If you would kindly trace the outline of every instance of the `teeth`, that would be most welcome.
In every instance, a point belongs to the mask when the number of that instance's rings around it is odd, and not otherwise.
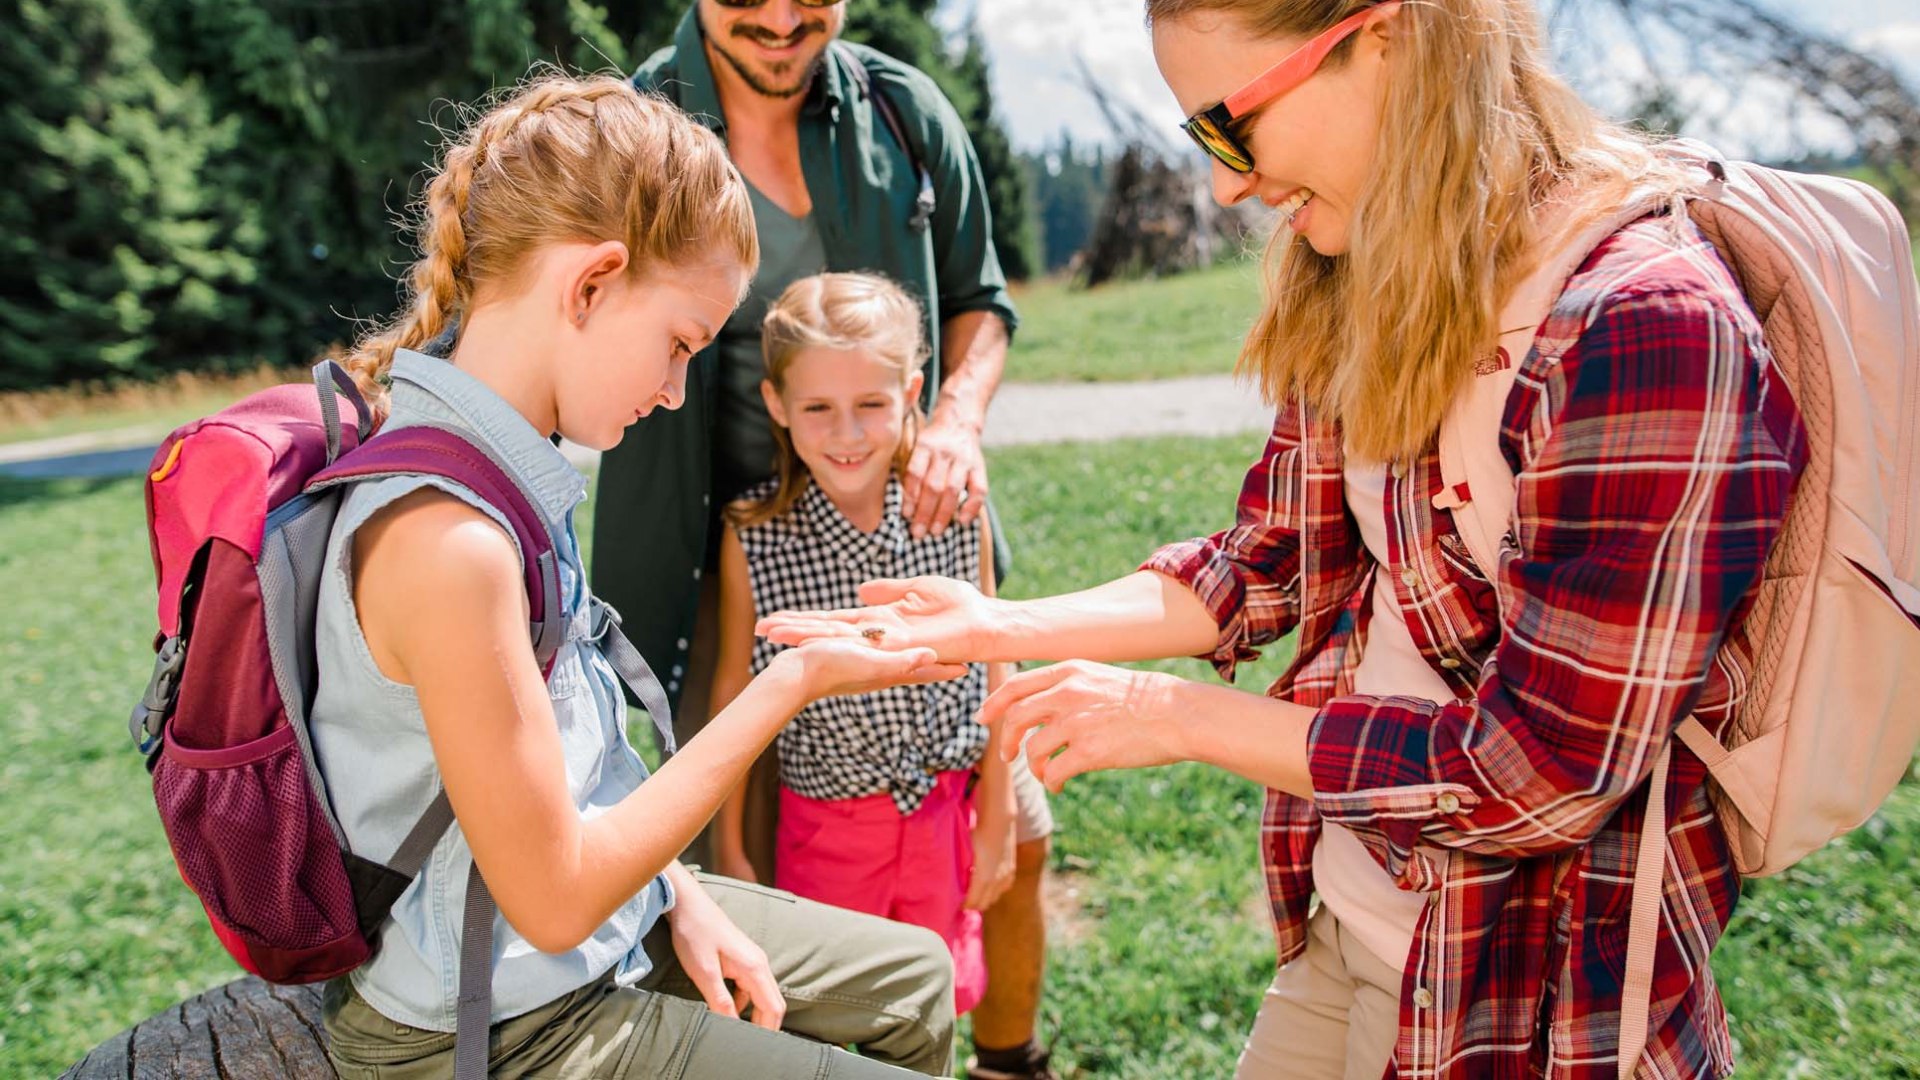
[[[1300,209],[1302,209],[1313,196],[1312,191],[1302,189],[1277,207],[1278,211],[1290,222]]]

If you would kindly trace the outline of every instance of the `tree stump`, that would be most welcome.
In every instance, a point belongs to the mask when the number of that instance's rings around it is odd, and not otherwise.
[[[321,1021],[321,985],[274,986],[250,976],[213,989],[143,1021],[103,1043],[63,1074],[61,1080],[148,1080],[224,1080],[228,1078],[283,1077],[292,1080],[335,1080],[336,1074],[327,1058]]]

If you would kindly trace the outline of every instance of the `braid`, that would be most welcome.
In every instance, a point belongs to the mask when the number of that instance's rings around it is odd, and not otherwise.
[[[411,301],[408,309],[388,327],[363,341],[347,359],[347,368],[376,412],[384,414],[386,406],[385,378],[399,348],[417,349],[438,337],[465,307],[472,288],[466,269],[468,249],[464,220],[477,163],[486,149],[481,130],[474,141],[449,148],[442,167],[427,186],[421,223],[422,257],[413,265],[408,286]]]
[[[662,99],[642,95],[623,80],[607,77],[576,79],[556,74],[536,78],[469,121],[464,133],[451,139],[423,194],[414,224],[420,256],[406,276],[406,308],[390,322],[360,339],[346,363],[375,410],[386,411],[385,382],[397,349],[422,347],[466,318],[478,283],[507,281],[540,245],[617,238],[630,248],[629,273],[729,255],[750,273],[759,260],[749,201],[719,139]]]

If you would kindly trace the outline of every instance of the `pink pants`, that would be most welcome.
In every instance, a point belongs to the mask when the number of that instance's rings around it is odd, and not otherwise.
[[[942,772],[935,787],[914,813],[903,817],[886,794],[839,800],[815,800],[782,788],[776,840],[775,886],[806,898],[931,929],[946,941],[955,965],[956,1014],[970,1011],[983,996],[987,978],[982,942],[980,913],[962,908],[973,867],[972,829],[975,816],[968,789],[969,770]]]

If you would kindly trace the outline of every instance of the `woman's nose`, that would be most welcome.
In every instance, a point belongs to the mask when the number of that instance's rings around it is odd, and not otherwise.
[[[1213,197],[1219,205],[1229,207],[1241,202],[1253,194],[1255,179],[1255,173],[1239,173],[1214,160],[1211,165],[1211,184]]]

